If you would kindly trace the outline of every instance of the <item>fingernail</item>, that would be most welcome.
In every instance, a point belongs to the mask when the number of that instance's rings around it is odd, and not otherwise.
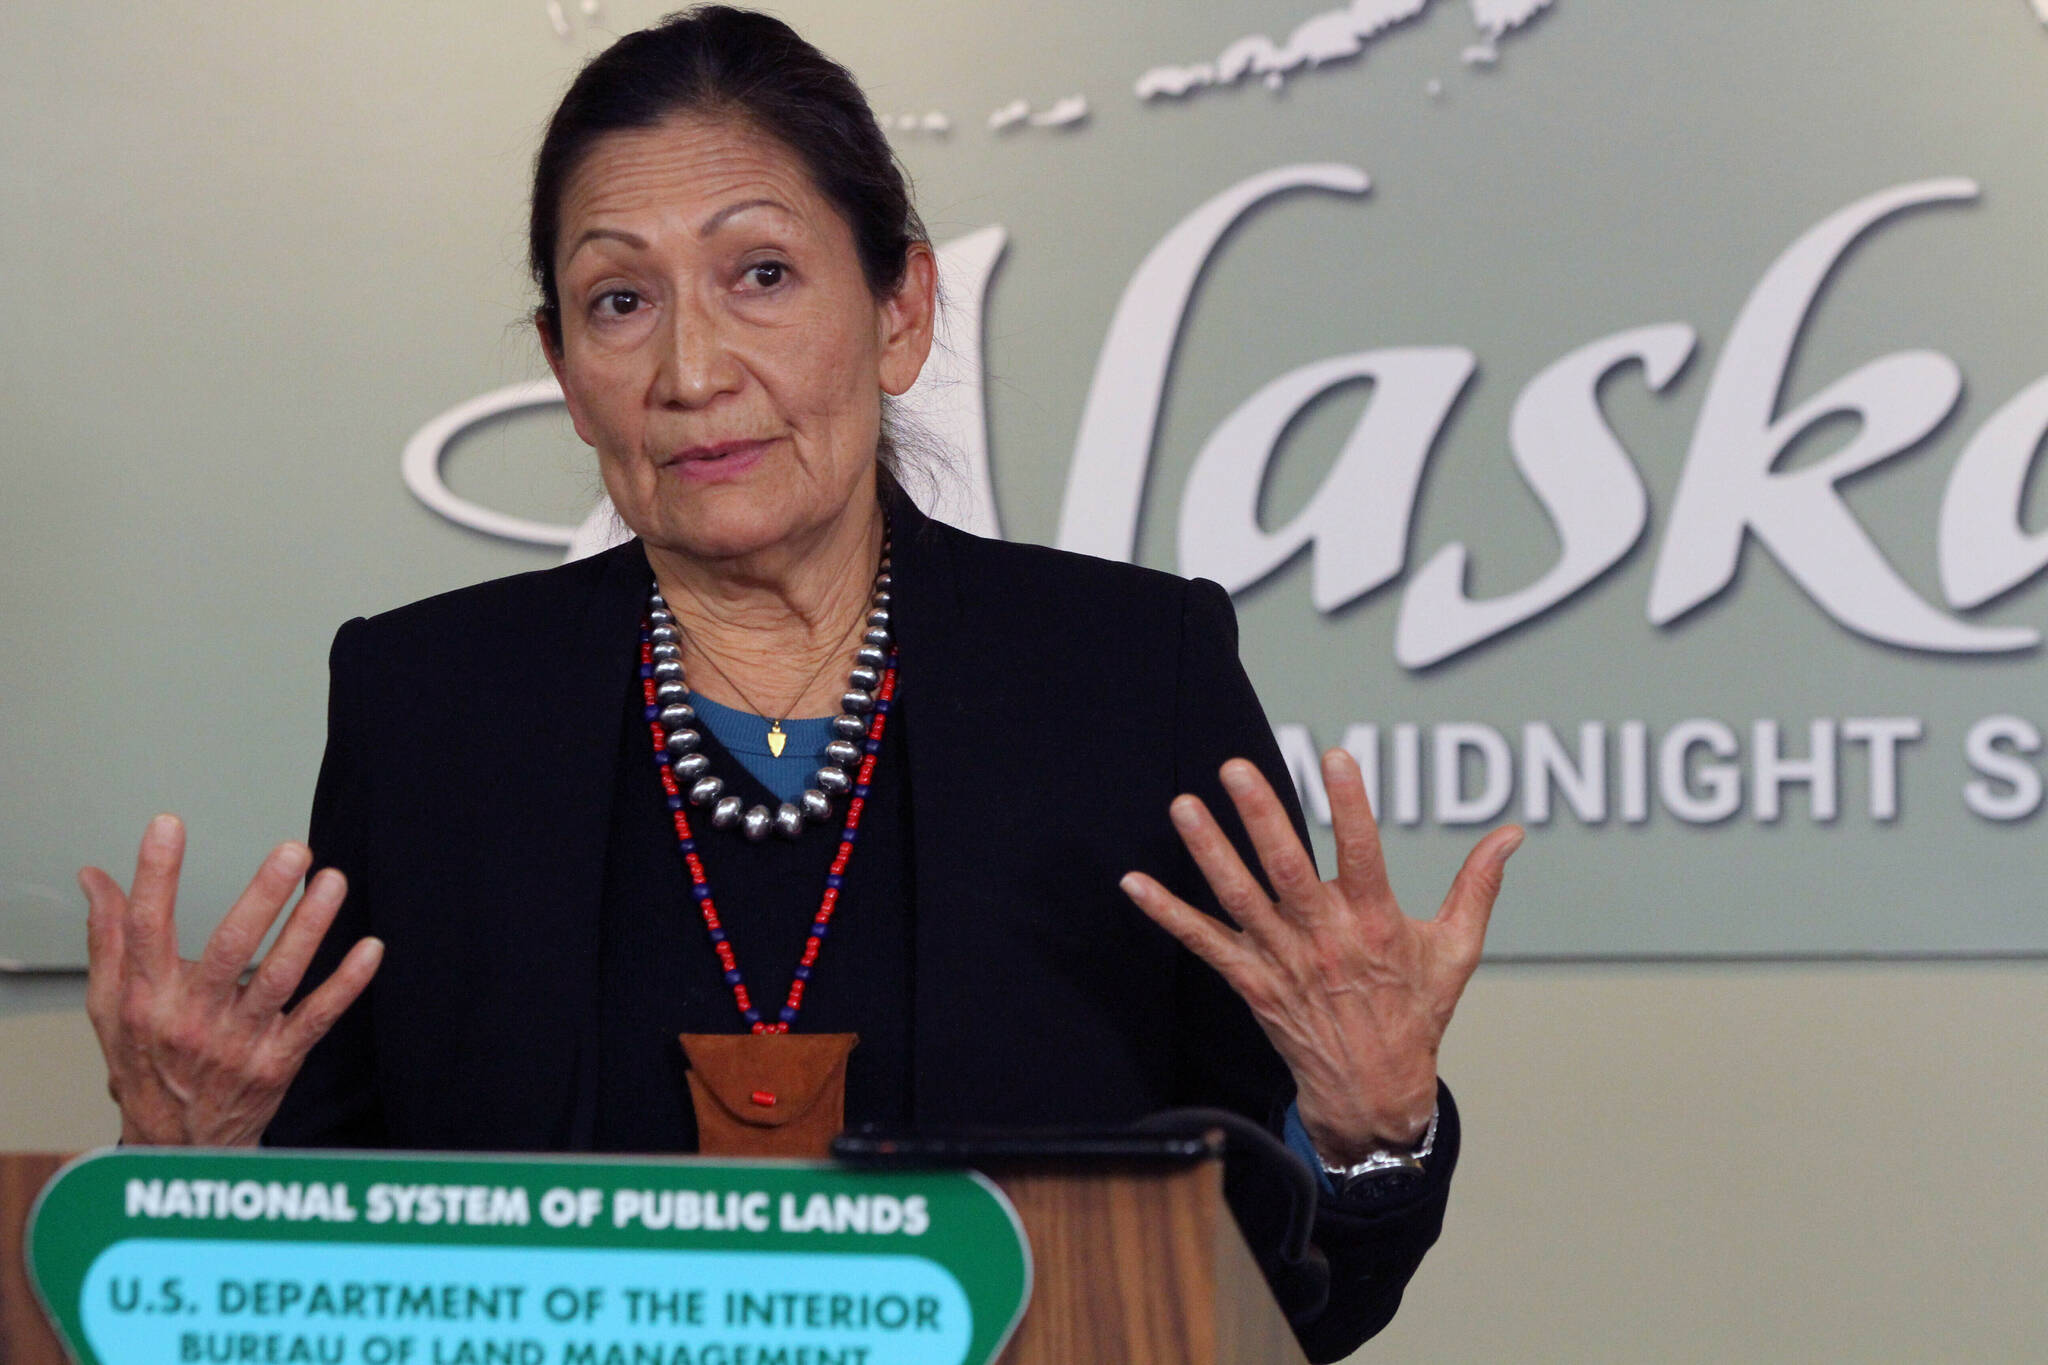
[[[292,843],[281,846],[273,853],[274,864],[279,871],[295,878],[302,875],[311,862],[311,852],[305,845]]]
[[[1142,883],[1135,871],[1124,875],[1119,882],[1120,889],[1128,896],[1135,898]]]
[[[1234,794],[1241,794],[1250,790],[1253,784],[1251,773],[1248,764],[1236,761],[1224,765],[1221,771],[1221,778],[1226,790]]]
[[[1511,837],[1504,841],[1496,856],[1497,864],[1505,864],[1510,857],[1517,851],[1524,841],[1526,836],[1525,832],[1518,828]]]
[[[1184,796],[1175,800],[1170,806],[1169,811],[1171,820],[1176,827],[1184,831],[1191,831],[1199,824],[1199,818],[1195,798]]]
[[[168,839],[176,833],[180,823],[176,815],[167,812],[160,813],[152,818],[146,830],[147,837],[157,840]]]

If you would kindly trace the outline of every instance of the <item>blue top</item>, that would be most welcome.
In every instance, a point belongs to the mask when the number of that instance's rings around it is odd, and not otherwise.
[[[795,802],[823,762],[823,750],[832,738],[832,717],[784,720],[781,728],[787,737],[781,757],[774,756],[767,743],[768,718],[712,701],[693,690],[688,697],[705,728],[758,780],[784,802]]]
[[[1283,1133],[1284,1139],[1289,1147],[1309,1168],[1316,1176],[1321,1193],[1335,1194],[1335,1182],[1322,1165],[1313,1142],[1300,1119],[1297,1106],[1291,1102],[1285,1114]]]

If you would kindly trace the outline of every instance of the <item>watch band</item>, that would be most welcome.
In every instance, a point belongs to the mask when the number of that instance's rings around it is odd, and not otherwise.
[[[1419,1175],[1425,1171],[1424,1162],[1433,1152],[1441,1110],[1433,1110],[1430,1120],[1418,1144],[1411,1148],[1382,1147],[1371,1152],[1361,1161],[1351,1165],[1335,1165],[1318,1155],[1318,1161],[1323,1172],[1339,1191],[1360,1180],[1392,1172],[1410,1172]]]

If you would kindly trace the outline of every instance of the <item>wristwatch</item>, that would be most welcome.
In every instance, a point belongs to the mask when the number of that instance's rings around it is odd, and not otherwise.
[[[1408,1190],[1421,1183],[1426,1175],[1425,1161],[1432,1154],[1441,1112],[1434,1111],[1417,1145],[1410,1147],[1382,1147],[1372,1151],[1361,1161],[1348,1165],[1334,1165],[1318,1153],[1318,1164],[1339,1197],[1371,1191],[1374,1195]]]

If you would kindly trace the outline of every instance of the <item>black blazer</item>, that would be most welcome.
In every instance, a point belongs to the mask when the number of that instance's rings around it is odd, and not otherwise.
[[[1104,1124],[1194,1103],[1230,1108],[1275,1128],[1292,1095],[1289,1075],[1242,1004],[1214,973],[1130,905],[1116,882],[1140,867],[1215,914],[1215,905],[1165,815],[1175,793],[1198,792],[1244,846],[1216,773],[1227,756],[1252,758],[1303,822],[1272,734],[1237,657],[1234,613],[1217,585],[1057,551],[978,538],[931,520],[896,499],[894,596],[916,885],[913,1089],[921,1126]],[[310,841],[318,861],[347,873],[351,893],[306,979],[317,983],[357,938],[374,932],[388,947],[377,980],[308,1059],[265,1139],[271,1143],[467,1150],[574,1150],[590,1147],[595,1118],[599,903],[623,699],[637,663],[637,624],[652,575],[637,540],[586,560],[447,593],[340,629],[332,648],[328,743],[315,798]],[[1315,1236],[1333,1266],[1330,1307],[1298,1329],[1314,1357],[1340,1357],[1390,1318],[1409,1275],[1438,1232],[1458,1133],[1447,1095],[1432,1176],[1423,1194],[1384,1211],[1324,1201]]]

